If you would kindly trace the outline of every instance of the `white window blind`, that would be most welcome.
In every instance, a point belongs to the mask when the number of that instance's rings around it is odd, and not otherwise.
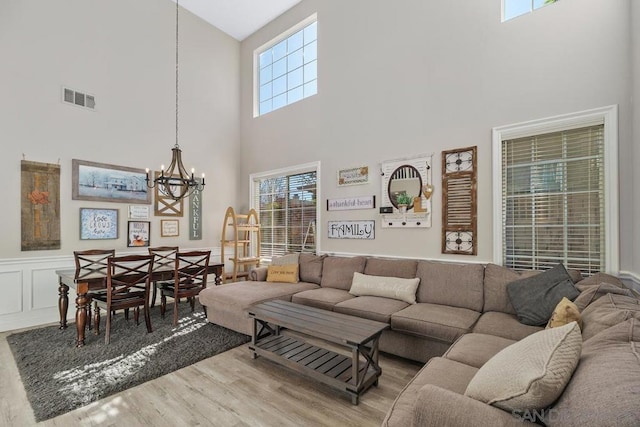
[[[280,175],[253,178],[253,205],[259,214],[261,226],[261,236],[260,249],[261,257],[269,260],[275,256],[279,256],[292,252],[316,252],[316,240],[317,192],[317,170],[303,172],[298,172],[290,174],[284,173]]]
[[[505,266],[517,269],[546,269],[561,262],[568,268],[576,268],[588,275],[605,269],[605,197],[604,124],[502,141],[502,166],[503,262]]]

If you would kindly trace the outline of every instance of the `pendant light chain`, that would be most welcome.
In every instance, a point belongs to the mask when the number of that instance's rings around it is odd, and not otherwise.
[[[175,117],[176,137],[176,142],[175,146],[179,148],[178,139],[178,129],[179,131],[178,122],[178,110],[179,106],[178,102],[179,84],[179,57],[178,53],[179,49],[178,45],[179,39],[179,21],[178,17],[179,9],[179,0],[176,0],[176,52],[175,61],[176,59],[175,68],[175,74],[176,78],[175,87],[175,110],[176,119]]]

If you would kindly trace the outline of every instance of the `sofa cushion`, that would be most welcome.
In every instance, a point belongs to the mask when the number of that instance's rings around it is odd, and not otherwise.
[[[628,427],[640,425],[640,320],[629,319],[606,330],[584,343],[580,362],[570,382],[562,395],[548,413],[550,415],[545,421],[547,426],[611,426]]]
[[[325,259],[323,263],[321,287],[326,288],[331,288],[342,289],[348,291],[351,286],[354,272],[363,273],[366,262],[366,258],[358,256],[356,257],[338,257],[330,256]]]
[[[271,282],[298,283],[298,264],[288,264],[286,265],[269,265],[268,267],[266,281]]]
[[[451,346],[443,356],[445,358],[478,368],[482,367],[483,365],[500,351],[517,341],[485,334],[471,333],[462,336]]]
[[[545,328],[550,328],[563,326],[573,321],[577,322],[580,327],[582,323],[581,320],[580,311],[576,305],[565,297],[557,304],[551,316]]]
[[[380,276],[371,276],[355,272],[353,278],[351,287],[349,293],[355,296],[375,296],[394,299],[412,304],[416,304],[416,292],[420,279],[416,278],[404,278]]]
[[[526,271],[520,272],[501,266],[493,264],[489,264],[485,267],[484,282],[484,304],[483,311],[486,312],[494,311],[512,314],[517,314],[511,303],[507,290],[507,285],[511,282],[523,278],[530,277],[540,273],[536,271]]]
[[[427,303],[417,303],[406,308],[396,313],[391,316],[391,328],[396,331],[425,337],[449,343],[453,343],[459,336],[469,332],[480,315],[480,313],[468,309]]]
[[[345,290],[332,288],[321,288],[300,292],[293,295],[291,301],[295,303],[311,306],[328,310],[333,310],[333,307],[338,303],[355,298],[355,297]]]
[[[479,369],[465,391],[465,395],[508,411],[521,411],[542,409],[554,402],[562,393],[579,361],[582,345],[580,329],[575,321],[564,326],[540,331],[513,344],[498,353]]]
[[[416,270],[418,262],[415,260],[391,259],[372,258],[368,258],[365,267],[364,274],[378,276],[383,276],[405,278],[416,278]]]
[[[518,341],[519,340],[543,329],[542,327],[525,325],[519,322],[514,314],[509,314],[501,312],[487,312],[482,314],[473,328],[473,332],[497,336]]]
[[[582,335],[585,342],[599,333],[610,327],[625,321],[630,318],[635,318],[640,320],[640,301],[634,297],[614,294],[608,294],[591,303],[582,313],[583,327]]]
[[[602,283],[607,283],[623,288],[625,287],[622,281],[618,278],[612,275],[602,272],[598,272],[589,277],[585,278],[575,285],[581,292],[590,286],[596,286]]]
[[[422,368],[406,386],[398,396],[387,413],[382,425],[386,427],[393,426],[412,426],[413,411],[419,391],[424,385],[431,384],[452,391],[458,394],[463,394],[469,382],[479,369],[461,363],[438,357],[429,360],[426,365]]]
[[[318,284],[318,286],[321,282],[323,263],[324,259],[328,256],[324,255],[318,256],[306,253],[300,253],[299,260],[299,276],[301,281]]]
[[[580,293],[575,287],[571,278],[562,264],[558,264],[557,266],[531,277],[517,280],[507,284],[507,290],[512,304],[515,309],[519,321],[527,325],[545,325],[550,318],[556,305],[565,297],[573,301]]]
[[[574,301],[579,310],[583,311],[587,306],[601,297],[609,293],[630,296],[634,296],[631,290],[625,287],[621,287],[610,283],[603,282],[597,285],[582,286],[580,285],[576,286],[581,292],[579,296]]]
[[[409,305],[408,303],[394,299],[372,296],[362,296],[337,303],[334,307],[335,312],[343,313],[386,323],[390,323],[390,318],[392,314],[401,310]]]
[[[478,312],[482,311],[483,303],[483,285],[484,267],[480,264],[461,264],[427,261],[420,261],[417,268],[416,277],[420,278],[420,284],[417,295],[417,302],[437,304],[470,309]]]

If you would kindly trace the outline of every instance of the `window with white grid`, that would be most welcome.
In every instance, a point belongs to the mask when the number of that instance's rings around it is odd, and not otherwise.
[[[503,22],[536,10],[553,3],[555,3],[559,0],[503,0],[502,9],[502,20]]]
[[[315,14],[255,52],[256,65],[257,95],[256,116],[260,116],[288,105],[310,96],[317,94],[317,20]]]
[[[316,220],[319,216],[317,198],[319,187],[318,179],[319,167],[316,163],[270,172],[251,175],[252,207],[258,212],[261,226],[261,232],[260,253],[262,258],[266,260],[292,252],[316,253]]]

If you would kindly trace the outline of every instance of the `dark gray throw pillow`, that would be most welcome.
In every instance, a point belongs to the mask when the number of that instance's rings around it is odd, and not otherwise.
[[[554,309],[564,296],[573,301],[579,294],[563,264],[558,264],[557,266],[542,273],[512,282],[507,285],[507,290],[512,304],[517,314],[518,319],[522,324],[537,326],[545,325],[553,314]]]

